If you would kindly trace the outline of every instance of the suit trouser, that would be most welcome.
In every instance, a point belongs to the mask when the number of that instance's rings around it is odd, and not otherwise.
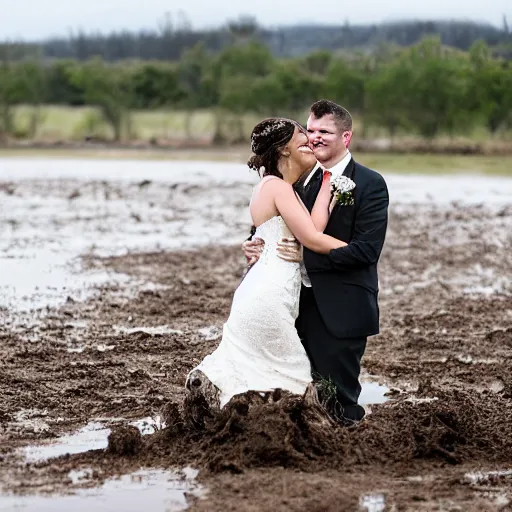
[[[299,316],[297,320],[297,330],[311,362],[314,378],[319,376],[327,380],[331,379],[336,384],[338,401],[343,407],[345,417],[354,420],[360,420],[364,415],[364,409],[357,404],[361,389],[359,380],[361,359],[365,351],[367,339],[366,337],[354,338],[337,338],[328,330],[322,318],[311,288],[302,287]]]

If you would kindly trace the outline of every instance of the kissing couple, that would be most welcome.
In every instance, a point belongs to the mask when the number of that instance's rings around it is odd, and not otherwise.
[[[327,100],[319,100],[311,106],[306,130],[295,121],[282,118],[265,119],[254,128],[251,137],[252,156],[247,165],[260,174],[261,179],[254,189],[249,207],[254,226],[251,237],[242,247],[250,268],[235,292],[229,317],[224,325],[222,339],[217,349],[188,374],[186,383],[187,399],[203,397],[210,408],[222,408],[233,396],[250,391],[264,392],[280,389],[302,395],[311,386],[325,391],[317,396],[330,418],[344,425],[351,425],[363,419],[365,411],[358,401],[361,390],[360,365],[368,337],[379,333],[378,282],[377,265],[386,235],[389,198],[386,183],[381,175],[355,162],[349,150],[352,134],[352,117],[344,107]]]

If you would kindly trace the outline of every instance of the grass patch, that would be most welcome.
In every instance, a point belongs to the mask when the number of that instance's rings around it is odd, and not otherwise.
[[[214,112],[210,109],[198,110],[191,112],[184,110],[172,110],[161,109],[155,110],[131,111],[131,124],[132,138],[145,141],[153,139],[203,139],[212,137],[215,127],[215,119]],[[99,109],[92,107],[75,107],[52,105],[46,105],[39,108],[40,122],[37,129],[36,140],[82,140],[87,136],[94,136],[111,140],[113,136],[112,128],[102,120]],[[14,122],[17,129],[22,133],[26,132],[34,107],[23,105],[15,108]],[[247,138],[257,122],[261,120],[261,116],[253,115],[246,115],[242,121]],[[233,123],[229,115],[223,115],[223,130],[228,139],[237,135],[233,130]]]
[[[417,174],[479,174],[508,176],[512,177],[512,156],[464,155],[420,154],[364,153],[357,153],[355,156],[358,162],[370,168],[386,173]]]
[[[0,149],[0,157],[122,159],[157,160],[189,160],[246,162],[250,154],[249,144],[230,147],[207,147],[195,149],[129,148],[105,147],[61,148],[51,147],[51,143],[57,141],[83,141],[87,134],[109,140],[112,136],[112,130],[102,119],[98,109],[91,107],[43,106],[40,110],[40,122],[35,140],[50,144],[50,148],[38,149],[28,147],[24,149],[12,148]],[[512,156],[398,153],[368,153],[355,151],[356,158],[360,163],[384,173],[419,174],[476,174],[512,176]],[[156,111],[133,111],[132,116],[132,137],[140,141],[147,142],[153,139],[170,140],[194,140],[207,143],[213,134],[215,127],[215,119],[213,110],[201,110],[193,112],[160,109]],[[15,123],[21,132],[26,131],[30,123],[32,108],[27,106],[20,106],[16,108]],[[223,115],[223,131],[228,139],[236,137],[236,125],[228,115]],[[262,116],[248,115],[243,118],[243,126],[247,136]],[[360,122],[355,118],[356,140]],[[306,119],[307,111],[299,116]],[[470,145],[472,139],[465,139]]]

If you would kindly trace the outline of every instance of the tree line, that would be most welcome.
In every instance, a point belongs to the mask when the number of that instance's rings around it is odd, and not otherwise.
[[[112,63],[97,57],[85,61],[69,60],[46,61],[40,58],[12,59],[6,51],[0,52],[0,133],[16,134],[14,118],[16,104],[32,105],[32,117],[26,137],[34,137],[37,131],[41,106],[47,104],[96,106],[104,121],[111,126],[117,141],[130,134],[131,112],[140,109],[187,110],[189,121],[198,109],[212,109],[216,122],[214,141],[220,142],[227,119],[232,142],[244,140],[243,118],[249,113],[265,116],[277,115],[298,118],[313,101],[326,97],[343,104],[362,121],[363,132],[371,127],[384,128],[392,138],[399,133],[414,133],[429,139],[441,134],[465,134],[480,125],[493,134],[512,126],[512,66],[509,61],[493,56],[491,49],[484,41],[475,42],[467,52],[443,45],[440,37],[432,37],[406,48],[387,45],[370,54],[361,52],[341,55],[331,51],[319,50],[294,58],[276,58],[267,46],[255,40],[243,39],[213,54],[201,42],[185,51],[177,62],[143,61],[134,60]]]
[[[259,25],[253,17],[243,16],[215,29],[194,30],[184,14],[180,12],[176,15],[167,14],[155,29],[132,32],[125,30],[105,34],[99,33],[72,32],[66,37],[56,37],[43,41],[18,44],[21,55],[39,54],[46,59],[68,59],[87,60],[100,54],[107,61],[131,59],[177,61],[184,51],[201,42],[211,53],[220,51],[242,36],[250,37],[268,47],[275,57],[291,57],[304,55],[318,50],[347,51],[358,48],[371,52],[380,45],[393,44],[408,46],[415,44],[425,37],[435,35],[440,37],[442,44],[467,51],[475,41],[482,40],[492,47],[495,53],[512,59],[512,34],[504,15],[502,27],[468,21],[405,21],[366,25],[352,25],[347,22],[337,25],[308,25],[267,28]]]

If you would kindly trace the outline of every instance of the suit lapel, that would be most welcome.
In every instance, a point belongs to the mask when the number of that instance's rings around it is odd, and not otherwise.
[[[348,164],[343,173],[343,175],[348,177],[348,178],[353,180],[354,179],[355,169],[355,162],[353,158],[351,158]]]
[[[325,230],[326,232],[334,230],[337,232],[342,232],[345,240],[345,237],[352,237],[355,218],[356,203],[354,201],[354,205],[346,206],[337,205],[334,207]],[[354,181],[356,164],[352,157],[344,171],[343,175]],[[354,194],[354,200],[355,198],[355,192]]]
[[[304,202],[307,209],[311,212],[321,187],[322,180],[323,170],[319,167],[315,172],[311,179],[304,189]]]

